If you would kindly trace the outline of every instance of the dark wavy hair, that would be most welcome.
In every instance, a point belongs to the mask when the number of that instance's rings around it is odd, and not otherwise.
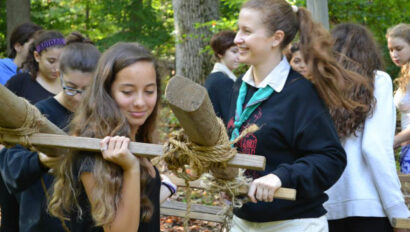
[[[39,70],[39,66],[36,60],[35,59],[34,54],[36,47],[36,46],[45,41],[53,39],[57,39],[64,38],[64,37],[60,32],[56,31],[51,31],[46,30],[42,31],[38,31],[34,36],[35,40],[34,41],[30,46],[30,48],[26,59],[22,64],[22,70],[29,73],[32,79],[34,80],[37,78],[37,74]],[[60,48],[65,47],[62,45],[56,45],[47,48],[41,51],[40,50],[39,56],[42,52],[46,51],[50,48],[58,47]]]
[[[343,109],[338,109],[331,112],[334,118],[336,118],[335,125],[338,130],[342,128],[351,128],[349,135],[362,127],[367,117],[372,113],[376,100],[374,96],[374,85],[376,70],[384,70],[384,66],[380,49],[375,41],[371,32],[365,27],[361,25],[352,23],[344,23],[336,26],[331,32],[332,35],[335,40],[334,48],[335,54],[340,64],[342,64],[345,68],[365,76],[368,83],[366,88],[363,86],[359,86],[351,89],[350,97],[369,107],[366,108],[362,108],[351,113],[346,111]]]
[[[9,41],[10,51],[8,55],[9,58],[15,58],[16,56],[16,51],[14,47],[17,42],[18,44],[23,45],[31,39],[37,31],[42,30],[42,27],[36,24],[29,22],[18,25],[12,32]]]
[[[356,73],[343,68],[336,60],[333,53],[333,40],[327,30],[320,24],[313,21],[310,12],[306,9],[301,7],[295,12],[289,3],[284,0],[248,0],[242,7],[256,10],[260,12],[261,21],[265,25],[268,35],[273,35],[276,31],[280,30],[284,32],[284,37],[280,45],[283,50],[295,37],[299,31],[299,48],[311,74],[310,79],[314,85],[319,94],[330,110],[337,109],[341,107],[350,112],[366,110],[369,107],[350,97],[347,93],[358,86],[363,86],[367,89],[367,83],[364,77]],[[340,137],[345,137],[353,128],[341,128],[338,132]]]
[[[70,133],[77,136],[100,138],[107,136],[131,136],[130,126],[124,114],[120,111],[119,107],[111,95],[111,87],[118,73],[125,68],[137,62],[143,61],[152,62],[156,70],[157,101],[153,111],[144,124],[140,126],[136,136],[133,140],[148,143],[152,142],[160,99],[160,78],[156,61],[151,53],[139,44],[133,43],[117,43],[107,50],[101,57],[94,75],[93,81],[84,99],[70,124]],[[91,213],[97,226],[108,224],[114,220],[121,196],[121,188],[123,180],[121,167],[103,159],[100,153],[94,153],[92,157],[95,163],[93,172],[96,182],[93,190],[96,197],[96,202],[92,202]],[[54,193],[49,205],[50,212],[61,219],[73,211],[73,207],[77,208],[80,215],[82,210],[78,203],[78,198],[81,187],[76,184],[76,178],[73,173],[76,160],[80,160],[80,155],[75,152],[65,156],[57,171],[56,180],[54,186]],[[141,168],[141,216],[143,221],[148,221],[153,213],[153,206],[146,193],[146,186],[150,176],[144,162],[140,162]]]

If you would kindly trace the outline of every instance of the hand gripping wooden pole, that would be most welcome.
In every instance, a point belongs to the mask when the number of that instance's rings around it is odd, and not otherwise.
[[[39,129],[41,133],[37,133],[27,136],[28,141],[39,150],[50,156],[55,156],[62,155],[61,150],[67,151],[72,149],[76,150],[95,151],[100,151],[100,139],[92,138],[69,136],[51,122],[44,117]],[[0,127],[4,128],[13,129],[19,128],[23,125],[28,112],[27,108],[31,107],[35,110],[39,111],[35,106],[28,104],[21,98],[17,96],[5,87],[0,84]],[[251,157],[242,154],[236,156],[228,162],[228,166],[244,168],[256,170],[264,170],[265,166],[265,162],[264,157],[259,156]],[[133,154],[151,159],[163,155],[163,146],[161,145],[135,142],[130,142],[130,150]],[[21,136],[12,135],[0,132],[0,136],[4,142],[15,144],[20,144],[22,140]]]

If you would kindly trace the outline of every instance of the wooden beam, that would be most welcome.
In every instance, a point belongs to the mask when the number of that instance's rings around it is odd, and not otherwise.
[[[393,227],[399,229],[410,229],[410,219],[406,218],[393,218],[392,223],[393,221]]]
[[[22,127],[23,124],[27,116],[29,110],[27,107],[33,108],[31,109],[35,111],[39,110],[34,106],[25,104],[24,100],[13,93],[4,86],[0,84],[0,127],[5,128],[14,129]],[[66,133],[51,122],[44,117],[43,123],[40,126],[40,132],[45,133],[60,134],[62,135]]]
[[[185,133],[193,143],[205,146],[212,146],[217,144],[221,132],[218,123],[214,110],[206,89],[202,86],[185,77],[179,76],[174,76],[168,83],[165,92],[165,97],[171,109],[179,121]],[[225,169],[221,169],[211,170],[216,177],[224,179],[234,179],[238,174],[238,170],[233,168],[229,168]],[[222,133],[226,134],[225,129]]]
[[[79,137],[64,135],[59,135],[37,133],[27,137],[33,146],[39,146],[45,148],[61,148],[77,150],[92,151],[100,151],[100,139],[84,137]],[[228,166],[233,167],[263,171],[265,167],[265,157],[261,156],[241,154],[238,154],[228,162]],[[133,154],[151,159],[163,154],[163,145],[134,142],[130,142],[129,149]],[[10,143],[21,143],[21,137],[4,134],[3,136],[3,140]],[[54,154],[47,154],[57,156],[61,154],[58,153]]]
[[[221,223],[225,221],[223,215],[218,215],[224,208],[217,206],[208,206],[196,204],[191,204],[191,210],[189,216],[192,219],[204,220],[209,221],[219,222]],[[186,209],[187,208],[185,203],[173,201],[166,201],[161,204],[160,211],[160,215],[172,216],[185,217]]]
[[[401,183],[410,183],[410,174],[398,174],[399,179]]]
[[[278,189],[275,193],[275,199],[292,200],[296,200],[296,189],[286,188],[283,187]],[[178,186],[183,187],[185,187],[185,181],[173,175],[166,175],[170,178],[171,182]],[[206,191],[206,186],[202,186],[200,180],[198,180],[190,182],[190,187],[192,188],[205,189]],[[248,191],[248,186],[245,186],[239,190],[240,194],[243,195],[247,195]]]

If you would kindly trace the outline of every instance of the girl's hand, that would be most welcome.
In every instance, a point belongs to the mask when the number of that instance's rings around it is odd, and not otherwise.
[[[51,169],[55,167],[59,164],[60,158],[61,157],[52,157],[48,156],[45,154],[41,152],[38,152],[38,157],[41,164],[49,169]]]
[[[112,162],[120,166],[124,171],[133,170],[139,170],[139,159],[130,152],[128,148],[130,140],[129,138],[123,136],[119,136],[111,137],[108,136],[101,140],[100,144],[102,154],[104,159],[108,161]]]
[[[257,203],[257,201],[272,202],[274,198],[274,194],[277,189],[281,187],[282,184],[281,181],[276,175],[272,174],[267,175],[254,180],[249,187],[248,196],[252,203]]]

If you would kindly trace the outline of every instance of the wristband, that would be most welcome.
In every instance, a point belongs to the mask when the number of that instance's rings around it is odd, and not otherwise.
[[[163,181],[162,180],[161,184],[167,187],[171,193],[170,197],[171,196],[174,194],[175,194],[176,190],[176,186],[171,183],[170,183]]]

